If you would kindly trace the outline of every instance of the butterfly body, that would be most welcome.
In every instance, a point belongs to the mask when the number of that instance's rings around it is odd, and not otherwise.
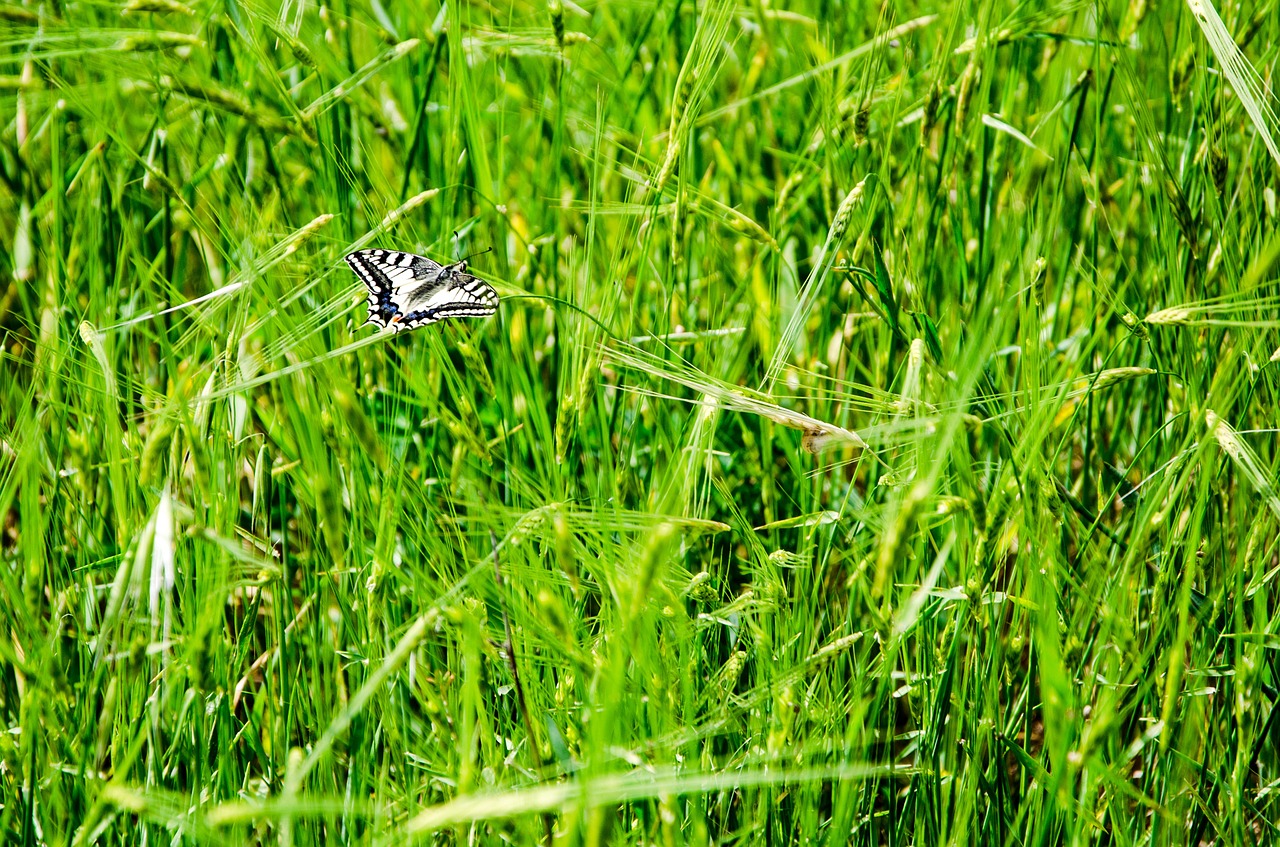
[[[487,283],[468,273],[466,260],[445,266],[425,257],[399,251],[371,249],[353,252],[344,258],[368,289],[368,322],[396,332],[454,317],[483,317],[494,313],[498,305],[498,293]]]

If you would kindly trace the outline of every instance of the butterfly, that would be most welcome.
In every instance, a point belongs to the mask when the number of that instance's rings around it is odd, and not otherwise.
[[[446,266],[422,256],[393,250],[369,249],[353,252],[344,259],[369,290],[368,301],[369,315],[366,322],[398,332],[453,317],[483,317],[495,313],[500,299],[491,285],[466,272],[466,259]]]

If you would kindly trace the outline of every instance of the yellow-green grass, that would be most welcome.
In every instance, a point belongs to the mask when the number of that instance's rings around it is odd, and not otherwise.
[[[1270,843],[1280,837],[1280,630],[1276,424],[1280,286],[1274,71],[1280,40],[1275,4],[1106,4],[640,3],[282,3],[137,1],[0,5],[0,844],[1113,845]],[[380,335],[364,323],[364,292],[341,258],[362,246],[417,250],[443,262],[490,247],[471,266],[504,296],[496,316]]]

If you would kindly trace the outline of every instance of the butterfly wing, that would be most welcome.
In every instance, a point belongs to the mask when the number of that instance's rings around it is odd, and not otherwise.
[[[394,325],[398,328],[409,329],[448,318],[467,317],[483,317],[493,314],[497,309],[499,299],[496,291],[487,283],[455,266],[444,267],[435,286],[416,290],[409,295],[405,312]]]
[[[354,252],[345,257],[346,261],[368,290],[369,322],[386,329],[401,311],[406,290],[411,290],[417,284],[414,260],[422,260],[440,268],[438,264],[413,254],[396,251],[374,249]]]
[[[451,317],[482,317],[496,312],[499,297],[492,286],[465,272],[465,263],[443,266],[425,257],[398,251],[372,249],[354,252],[344,258],[368,289],[369,321],[383,329],[390,327],[397,332]]]

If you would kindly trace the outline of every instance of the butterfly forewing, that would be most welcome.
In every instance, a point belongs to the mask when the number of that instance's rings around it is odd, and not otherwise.
[[[444,266],[425,257],[398,251],[374,249],[358,251],[346,256],[346,261],[369,290],[369,322],[398,331],[454,317],[482,317],[495,313],[499,296],[489,284],[465,272],[465,263]]]

